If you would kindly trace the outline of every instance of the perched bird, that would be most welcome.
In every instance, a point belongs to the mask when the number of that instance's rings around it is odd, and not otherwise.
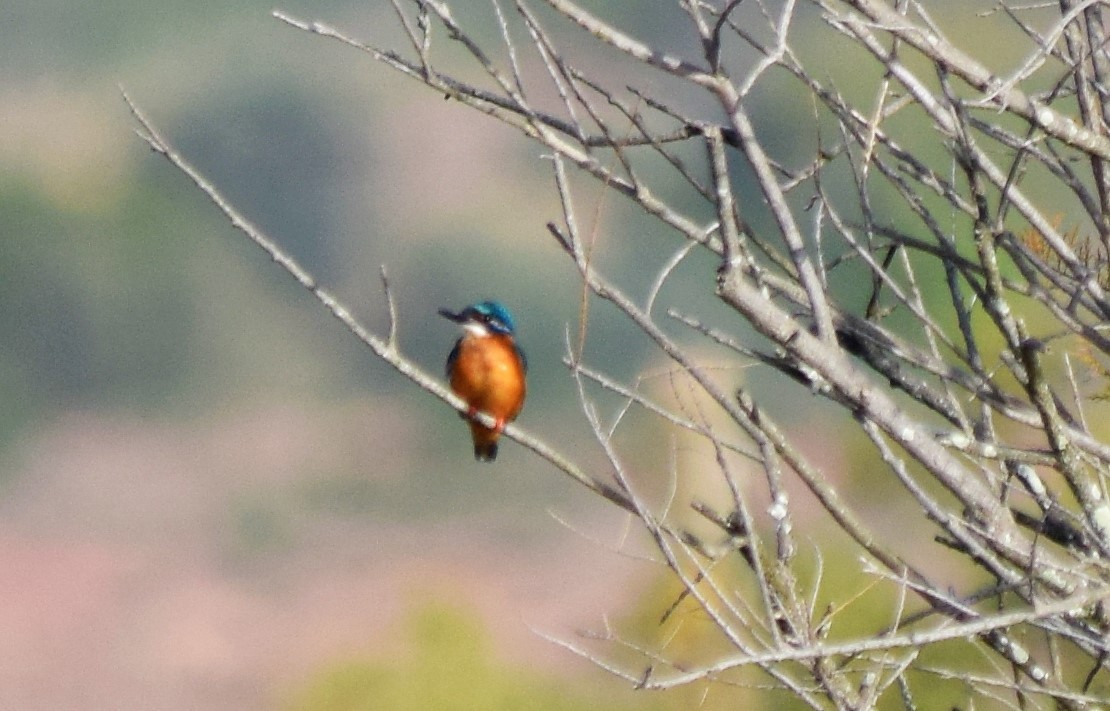
[[[446,361],[446,374],[452,390],[467,403],[475,456],[478,461],[493,461],[497,455],[497,442],[506,423],[513,421],[522,409],[526,393],[527,357],[514,339],[514,322],[508,310],[497,301],[482,301],[456,313],[446,309],[439,309],[439,314],[462,326],[464,333],[455,344]],[[474,418],[479,411],[495,418],[495,427],[487,427]]]

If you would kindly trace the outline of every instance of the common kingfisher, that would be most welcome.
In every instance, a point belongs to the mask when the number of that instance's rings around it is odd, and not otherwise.
[[[467,403],[475,457],[478,461],[493,461],[497,455],[499,438],[506,423],[513,421],[522,409],[526,393],[527,358],[514,337],[515,326],[509,311],[498,301],[484,301],[467,307],[458,313],[440,308],[439,314],[462,326],[464,333],[455,344],[447,359],[446,374],[452,390]],[[495,427],[487,427],[474,418],[479,411],[494,417]]]

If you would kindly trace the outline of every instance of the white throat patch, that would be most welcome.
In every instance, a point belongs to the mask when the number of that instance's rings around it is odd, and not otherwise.
[[[476,337],[485,337],[490,335],[490,330],[483,324],[475,322],[468,322],[463,324],[464,331],[469,335]]]

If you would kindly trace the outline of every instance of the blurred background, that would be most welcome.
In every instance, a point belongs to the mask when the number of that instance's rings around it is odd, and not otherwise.
[[[368,690],[391,708],[493,708],[618,708],[634,694],[536,633],[572,638],[574,629],[630,613],[657,574],[571,529],[617,544],[624,519],[546,465],[506,442],[495,466],[475,463],[465,426],[450,412],[382,366],[324,310],[237,233],[193,187],[139,141],[118,87],[122,84],[165,135],[247,215],[300,261],[374,330],[386,326],[378,266],[388,267],[399,310],[401,346],[423,368],[438,375],[457,332],[434,312],[491,296],[511,305],[531,361],[531,393],[521,423],[571,451],[588,443],[561,360],[566,328],[578,315],[579,286],[543,224],[558,216],[548,165],[514,132],[406,81],[354,50],[294,30],[270,17],[272,2],[110,2],[98,5],[14,0],[0,14],[0,226],[0,394],[0,708],[167,709],[346,708]],[[280,6],[293,15],[326,21],[370,43],[404,48],[389,3],[331,0]],[[621,331],[588,346],[623,375],[645,366]],[[599,310],[597,328],[618,320]]]
[[[407,81],[354,49],[297,31],[271,17],[272,2],[9,1],[0,21],[0,334],[0,709],[685,708],[693,696],[639,695],[536,633],[570,639],[579,627],[601,628],[607,618],[647,629],[674,597],[658,568],[618,554],[625,518],[509,441],[494,466],[474,463],[466,428],[454,414],[381,365],[314,301],[230,226],[195,188],[135,136],[120,84],[174,145],[246,215],[300,261],[375,331],[387,325],[378,267],[387,266],[399,311],[401,348],[428,372],[438,373],[457,332],[434,312],[492,296],[511,306],[531,362],[530,396],[520,424],[587,463],[599,463],[562,362],[568,330],[575,333],[582,287],[543,224],[560,216],[548,162],[515,132]],[[678,245],[673,238],[583,181],[581,213],[599,233],[598,263],[641,284]],[[389,2],[293,1],[279,8],[383,47],[406,48]],[[658,369],[643,340],[602,304],[591,309],[587,360],[624,379]],[[676,49],[694,41],[663,3],[633,2],[606,15],[640,37]],[[683,266],[659,303],[674,295],[699,317],[721,312],[712,299],[712,263],[694,258]],[[834,464],[840,449],[815,427],[812,448]],[[786,112],[792,99],[770,95],[756,112]],[[496,39],[486,5],[478,18],[459,17]],[[783,404],[784,417],[821,420],[810,400],[806,416]],[[636,430],[648,455],[657,433]]]

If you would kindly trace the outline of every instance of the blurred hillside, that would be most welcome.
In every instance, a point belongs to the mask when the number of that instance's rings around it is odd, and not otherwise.
[[[604,697],[613,709],[639,697],[531,632],[533,627],[561,636],[639,603],[628,591],[648,588],[655,572],[565,528],[561,520],[601,541],[618,541],[623,519],[508,442],[495,467],[473,463],[466,427],[370,358],[358,342],[226,223],[187,181],[143,148],[118,90],[121,84],[176,146],[246,215],[303,263],[373,329],[386,324],[378,267],[386,264],[399,310],[401,347],[420,365],[437,374],[456,334],[434,309],[494,296],[512,306],[530,359],[530,395],[521,423],[588,460],[596,456],[561,363],[567,331],[578,319],[581,290],[543,224],[559,214],[548,165],[509,130],[407,83],[354,50],[299,33],[271,18],[272,2],[109,2],[96,5],[13,0],[0,26],[0,293],[0,533],[0,708],[169,709],[327,708],[317,700],[345,687],[392,683],[427,652],[427,627],[406,632],[405,619],[432,620],[445,600],[460,611],[442,614],[445,631],[484,629],[491,644],[452,646],[511,679],[525,666],[548,669],[509,690],[552,699],[538,708],[584,708]],[[582,196],[596,222],[598,264],[642,281],[675,247],[671,237],[593,189]],[[389,2],[326,1],[278,6],[294,15],[327,22],[382,46],[404,47]],[[641,340],[600,304],[591,309],[587,357],[618,377],[653,372]],[[675,50],[691,41],[655,3],[636,2],[619,11],[597,2],[631,31]],[[705,316],[722,313],[711,294],[711,264],[691,258],[664,292]],[[606,234],[637,234],[638,250],[610,248]],[[789,97],[767,96],[765,112],[799,110]],[[838,447],[820,428],[812,445],[834,459]],[[569,677],[589,693],[564,695],[551,680]],[[408,645],[408,663],[385,664]]]
[[[400,311],[402,347],[431,372],[438,372],[456,333],[435,309],[496,295],[516,310],[532,365],[531,397],[522,420],[554,437],[582,437],[570,410],[574,395],[560,380],[564,326],[576,314],[578,293],[543,228],[550,178],[519,138],[374,67],[363,55],[304,36],[270,18],[271,4],[247,3],[113,3],[85,8],[66,3],[16,1],[0,24],[0,708],[272,709],[294,704],[320,708],[313,694],[327,696],[330,670],[394,657],[409,644],[403,621],[429,604],[448,603],[486,628],[493,644],[459,649],[507,680],[519,675],[520,661],[549,668],[531,692],[551,701],[536,708],[581,708],[541,679],[573,674],[609,697],[613,684],[589,666],[539,638],[529,626],[562,634],[620,608],[627,581],[651,575],[565,530],[548,510],[583,528],[619,534],[619,520],[550,471],[507,444],[496,467],[475,465],[466,430],[453,415],[403,386],[219,217],[195,190],[143,148],[117,85],[122,85],[191,161],[373,328],[385,324],[379,264],[388,267]],[[327,21],[382,44],[398,44],[389,3],[318,2],[282,9]],[[590,347],[608,359],[629,351],[617,334]]]

